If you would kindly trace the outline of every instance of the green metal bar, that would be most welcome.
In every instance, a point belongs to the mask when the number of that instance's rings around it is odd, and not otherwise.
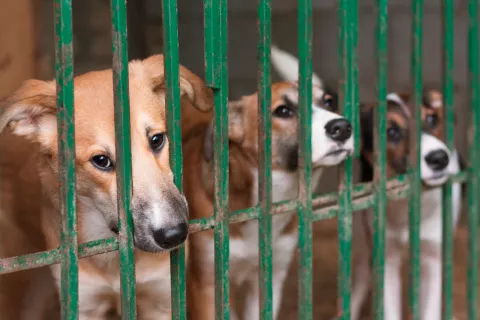
[[[55,0],[54,5],[56,49],[56,74],[57,96],[57,118],[58,134],[60,205],[61,218],[60,235],[61,295],[61,318],[74,320],[78,318],[78,251],[76,213],[75,164],[75,139],[74,116],[74,90],[73,51],[72,0]]]
[[[374,245],[372,258],[373,272],[373,307],[374,319],[383,319],[384,315],[384,276],[385,254],[385,225],[387,196],[386,189],[387,185],[386,180],[386,148],[387,140],[386,136],[387,128],[387,103],[386,99],[387,95],[388,49],[388,0],[377,0],[377,22],[376,31],[377,39],[376,43],[377,47],[377,92],[378,106],[375,111],[375,125],[374,146],[376,159],[374,177],[376,193],[373,227],[373,241]]]
[[[307,320],[312,319],[312,222],[313,218],[312,209],[312,189],[311,184],[312,162],[312,122],[311,115],[312,93],[312,0],[299,0],[298,5],[298,34],[299,68],[299,136],[300,140],[299,149],[299,198],[298,211],[299,231],[298,235],[299,239],[299,315],[298,319]]]
[[[205,53],[206,81],[214,90],[214,179],[215,183],[214,192],[214,218],[215,222],[214,231],[215,253],[215,316],[217,320],[224,319],[228,320],[230,316],[229,299],[229,234],[228,193],[228,68],[227,63],[228,5],[227,0],[204,0],[205,23]]]
[[[478,196],[480,193],[480,160],[479,156],[480,144],[480,85],[479,50],[478,46],[479,36],[479,27],[478,0],[469,0],[468,5],[469,22],[468,37],[468,60],[470,91],[471,125],[471,132],[469,144],[469,163],[468,170],[469,174],[468,187],[468,209],[467,213],[468,225],[468,249],[469,255],[467,267],[467,303],[468,319],[473,320],[478,319],[478,295],[479,245],[478,241],[479,213],[480,205]]]
[[[454,118],[453,102],[454,96],[453,88],[454,80],[454,23],[455,7],[454,0],[445,0],[443,3],[443,11],[444,15],[443,24],[443,32],[444,36],[443,43],[443,90],[445,129],[445,143],[450,150],[453,150]],[[442,209],[443,213],[442,230],[443,237],[442,248],[442,256],[443,260],[442,267],[442,301],[443,309],[442,311],[443,319],[448,320],[452,319],[453,313],[452,293],[453,287],[453,232],[452,201],[453,191],[451,181],[448,181],[443,187]]]
[[[0,275],[29,269],[42,267],[58,263],[60,262],[60,253],[59,248],[47,251],[40,252],[19,256],[0,259]],[[339,208],[338,204],[334,204],[338,201],[338,193],[332,192],[320,195],[314,195],[312,201],[312,207],[316,210],[313,214],[313,221],[317,221],[329,219],[337,217]],[[79,258],[83,258],[119,250],[118,238],[113,238],[102,239],[80,244],[78,248]],[[354,212],[374,207],[375,202],[374,200],[375,194],[372,193],[375,187],[373,183],[362,183],[354,186],[352,198],[352,207]],[[406,174],[387,180],[387,200],[408,198],[410,192],[410,188]],[[235,211],[230,213],[229,222],[230,224],[242,222],[254,219],[258,219],[260,210],[255,207]],[[279,215],[289,213],[297,210],[298,206],[298,200],[288,200],[272,204],[271,215]],[[189,232],[193,233],[211,229],[214,227],[215,223],[213,217],[191,220],[189,226]],[[468,176],[466,172],[461,172],[451,178],[452,182],[462,183],[467,181]]]
[[[349,12],[351,16],[349,20],[350,26],[350,36],[352,43],[353,49],[352,58],[353,72],[352,79],[354,79],[351,84],[352,86],[352,101],[353,105],[351,109],[352,114],[350,119],[352,119],[354,139],[355,151],[355,156],[357,159],[360,155],[360,108],[359,97],[358,74],[358,53],[357,49],[358,41],[358,31],[359,27],[358,8],[359,5],[358,0],[349,0],[352,2],[349,7]]]
[[[215,14],[217,13],[213,10],[213,6],[216,5],[215,1],[221,1],[219,0],[204,0],[204,41],[205,63],[205,81],[207,85],[212,88],[219,88],[215,85],[215,81],[218,80],[218,75],[216,76],[217,70],[216,72],[215,54],[217,51],[218,39],[215,37],[218,36],[218,32],[217,27],[219,23],[219,17]]]
[[[421,135],[421,111],[423,82],[422,75],[422,59],[423,55],[422,51],[423,31],[423,0],[412,0],[413,21],[413,31],[412,58],[411,62],[414,91],[413,99],[414,109],[413,118],[410,125],[414,129],[410,139],[412,165],[411,172],[411,190],[409,204],[409,222],[410,244],[409,250],[410,254],[409,259],[409,318],[413,320],[419,320],[420,313],[419,306],[420,263],[420,227],[421,197],[421,188],[420,161],[421,155],[420,151]]]
[[[135,276],[135,264],[133,244],[133,222],[131,208],[132,184],[131,141],[130,111],[129,98],[128,65],[126,0],[111,0],[112,24],[113,81],[114,85],[114,101],[116,156],[117,202],[119,218],[119,244],[121,288],[121,301],[122,319],[136,319]]]
[[[172,169],[175,183],[181,193],[183,189],[182,168],[182,144],[181,121],[181,108],[179,78],[179,59],[178,36],[178,25],[177,0],[162,0],[163,10],[162,9],[163,18],[163,31],[165,82],[167,113],[167,125],[168,131],[170,158],[170,165]],[[186,294],[185,271],[185,247],[183,246],[170,252],[171,293],[172,320],[186,319]]]
[[[3,259],[0,260],[0,274],[5,274],[29,269],[42,267],[54,264],[59,263],[60,259],[59,249],[53,249],[53,250]],[[314,221],[326,220],[337,217],[339,206],[336,204],[338,197],[337,193],[332,192],[313,199],[312,203],[314,208],[319,209],[314,212]],[[78,249],[80,259],[118,250],[118,240],[115,238],[110,238],[92,241],[80,245]],[[374,203],[373,185],[371,183],[355,185],[353,196],[353,210],[357,211],[373,207]],[[406,198],[409,193],[409,188],[408,183],[402,182],[403,178],[397,178],[390,180],[387,184],[388,191],[387,193],[388,199],[395,199]],[[229,222],[231,224],[247,221],[254,219],[258,219],[259,215],[257,208],[250,208],[231,212]],[[271,214],[278,215],[292,212],[297,210],[298,205],[298,201],[294,200],[284,201],[272,205]],[[201,219],[191,220],[189,230],[190,234],[214,228],[214,219],[210,217]]]
[[[30,267],[41,267],[57,263],[59,263],[59,249],[52,250],[9,258],[0,259],[0,274],[9,273],[28,269]],[[118,239],[112,238],[97,240],[81,244],[78,249],[79,257],[82,258],[109,252],[118,250]],[[353,194],[354,204],[354,211],[358,210],[356,206],[369,207],[373,205],[370,200],[374,189],[372,183],[364,183],[355,185]],[[407,182],[407,176],[402,175],[388,180],[387,185],[389,198],[397,198],[409,191],[409,186]],[[236,223],[259,218],[259,210],[254,207],[231,212],[229,222]],[[312,202],[312,207],[318,209],[327,205],[335,205],[338,200],[338,194],[335,192],[328,193],[314,196]],[[275,203],[272,206],[271,213],[277,215],[296,211],[298,207],[298,200],[288,200]],[[199,219],[191,220],[190,225],[189,232],[192,233],[210,229],[215,225],[213,217]],[[466,181],[466,174],[463,172],[453,177],[452,181],[459,182]],[[406,193],[403,197],[407,197]]]
[[[272,208],[272,193],[271,122],[271,76],[270,63],[271,41],[271,5],[270,0],[261,0],[258,6],[258,60],[260,64],[259,71],[258,91],[259,93],[258,133],[259,157],[259,207],[260,211],[258,223],[259,241],[259,265],[260,319],[273,319],[272,296],[272,217],[270,213]]]
[[[339,36],[339,65],[341,77],[340,94],[340,104],[343,108],[343,114],[347,119],[355,124],[357,116],[354,109],[358,104],[358,83],[357,78],[358,72],[356,64],[356,29],[358,22],[358,18],[356,17],[358,4],[356,0],[341,0],[339,8],[340,33]],[[352,218],[352,168],[353,162],[350,156],[340,168],[339,204],[340,210],[338,211],[339,253],[338,297],[339,319],[350,319],[351,277],[351,260]]]

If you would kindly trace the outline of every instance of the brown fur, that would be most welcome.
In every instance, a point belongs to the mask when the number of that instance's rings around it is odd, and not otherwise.
[[[405,93],[398,93],[398,95],[404,102],[407,110],[400,107],[397,103],[389,101],[387,107],[387,131],[393,127],[398,127],[405,133],[401,141],[395,142],[390,141],[387,135],[387,149],[386,153],[387,163],[387,178],[392,178],[405,171],[399,169],[398,164],[409,158],[410,143],[409,138],[410,126],[413,120],[410,115],[414,113],[409,94]],[[443,136],[444,121],[442,96],[440,92],[433,90],[426,90],[424,94],[424,100],[421,106],[422,128],[427,132],[442,140]],[[387,223],[394,225],[405,224],[408,220],[408,215],[387,214]],[[368,163],[370,167],[375,168],[375,159],[373,150],[362,148],[362,156]],[[373,117],[374,105],[362,106],[362,116],[364,117]],[[373,127],[363,128],[362,140],[366,137],[372,137]],[[430,115],[437,117],[436,126],[429,126],[427,119]],[[395,208],[399,204],[395,201],[390,201],[387,206],[392,209],[386,212],[396,212]],[[361,126],[369,125],[365,118]],[[366,136],[365,131],[370,131]],[[363,140],[361,144],[366,144]],[[432,105],[436,105],[435,109]]]
[[[397,164],[403,159],[408,156],[409,144],[409,136],[411,116],[405,113],[403,109],[399,107],[397,103],[392,102],[388,102],[387,109],[387,131],[394,126],[399,127],[403,132],[407,133],[400,142],[393,143],[387,139],[387,177],[390,178],[405,172],[399,172]],[[421,106],[422,129],[441,140],[443,139],[444,121],[443,105],[442,96],[440,92],[433,90],[425,91],[424,98],[424,102]],[[373,167],[375,160],[373,150],[362,148],[363,155],[368,162]],[[362,107],[362,116],[373,118],[373,114],[375,105],[366,105]],[[410,113],[413,112],[410,100],[410,95],[405,93],[399,93],[398,95],[405,103]],[[429,126],[426,119],[430,116],[436,117],[435,126]],[[373,126],[368,128],[363,128],[363,130],[369,130],[368,134],[373,136]],[[370,125],[364,120],[363,126]],[[365,145],[364,140],[361,145]],[[433,103],[436,107],[432,107]],[[364,139],[365,133],[362,137]]]
[[[56,125],[55,83],[35,80],[29,80],[2,104],[2,113],[0,119],[0,129],[8,128],[10,132],[29,140],[12,146],[12,152],[25,146],[21,159],[29,159],[20,170],[30,169],[26,175],[30,181],[40,181],[33,190],[32,204],[40,209],[26,211],[22,217],[1,212],[0,217],[6,217],[5,225],[0,218],[0,229],[8,223],[15,223],[20,229],[36,236],[32,239],[22,239],[0,243],[4,256],[26,253],[15,249],[27,248],[30,242],[35,244],[34,251],[52,249],[59,246],[59,228],[60,216],[58,201],[58,159]],[[173,182],[169,161],[168,140],[159,153],[153,153],[149,146],[147,135],[166,132],[163,56],[159,55],[129,63],[129,86],[132,148],[133,188],[132,206],[135,211],[136,195],[142,195],[153,188],[167,195],[167,200],[181,197]],[[84,74],[74,79],[76,164],[76,178],[77,196],[92,199],[100,194],[110,200],[105,205],[98,203],[102,208],[106,205],[116,207],[116,172],[104,172],[95,168],[90,161],[93,155],[105,154],[115,160],[115,146],[112,69]],[[118,253],[110,253],[79,260],[79,285],[81,290],[87,290],[86,294],[80,294],[80,319],[107,319],[119,312],[119,290],[119,264]],[[170,318],[169,254],[154,254],[135,249],[137,287],[138,319]],[[180,72],[180,90],[183,97],[181,101],[185,123],[196,114],[208,111],[212,106],[212,93],[201,80],[182,66]],[[92,233],[100,227],[92,225],[87,215],[89,210],[77,198],[78,237],[79,243],[100,236]],[[105,217],[108,226],[115,226],[116,215]],[[59,280],[59,265],[51,266],[54,277]],[[137,224],[134,211],[135,229]]]
[[[229,212],[247,208],[253,206],[254,180],[252,169],[257,167],[259,155],[258,138],[258,95],[254,94],[229,103]],[[196,219],[210,217],[214,210],[213,194],[214,190],[213,151],[213,145],[209,131],[210,122],[213,116],[208,119],[200,120],[194,134],[185,134],[188,138],[184,140],[184,179],[185,191],[189,204],[191,219]],[[189,319],[214,319],[214,282],[213,247],[211,247],[213,236],[213,229],[190,235],[190,262],[188,268],[188,305]],[[297,119],[283,119],[276,117],[272,117],[272,170],[289,171],[288,155],[284,152],[298,147],[298,124]],[[298,88],[295,83],[284,82],[273,84],[271,92],[271,112],[291,101],[298,101]],[[237,223],[229,226],[231,240],[245,238],[242,229],[244,223]],[[276,231],[282,234],[293,234],[296,230],[296,218],[292,218],[281,230]],[[236,302],[239,297],[235,285],[231,280],[230,300],[232,309],[237,308]],[[321,96],[322,91],[314,86],[313,99],[323,105],[323,99],[331,99],[328,95]],[[230,264],[230,275],[235,274],[242,265]]]

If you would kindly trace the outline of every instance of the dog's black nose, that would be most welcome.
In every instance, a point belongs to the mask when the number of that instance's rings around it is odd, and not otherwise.
[[[342,142],[344,142],[351,137],[352,132],[352,128],[350,122],[345,119],[335,119],[330,121],[325,125],[326,135],[335,141]]]
[[[182,244],[186,240],[188,233],[188,226],[186,223],[182,223],[170,228],[159,229],[154,232],[153,236],[155,241],[161,248],[166,249],[171,249]]]
[[[449,162],[449,157],[447,153],[443,150],[436,150],[429,153],[425,156],[425,161],[427,162],[428,166],[432,168],[433,170],[438,171],[445,169],[448,166]]]

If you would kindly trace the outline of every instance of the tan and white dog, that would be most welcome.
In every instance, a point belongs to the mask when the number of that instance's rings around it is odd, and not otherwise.
[[[175,186],[169,162],[169,145],[166,129],[163,56],[157,55],[141,61],[129,62],[129,88],[130,100],[133,182],[132,208],[134,228],[137,292],[137,310],[139,319],[170,319],[170,288],[169,255],[161,253],[179,246],[186,240],[188,232],[188,210],[186,200]],[[115,236],[118,232],[117,199],[115,165],[115,143],[112,69],[79,75],[74,81],[76,161],[78,235],[79,243]],[[59,243],[60,210],[59,206],[56,104],[56,86],[54,81],[29,80],[1,104],[0,131],[7,130],[14,135],[24,137],[30,145],[28,155],[33,161],[25,166],[30,172],[23,186],[32,181],[39,180],[39,187],[35,190],[41,201],[41,232],[46,241],[46,249],[58,248]],[[120,269],[118,251],[79,260],[79,318],[91,320],[116,318],[120,312]],[[186,116],[193,107],[206,111],[212,108],[212,93],[201,80],[182,66],[180,72],[180,87],[183,98],[182,107]],[[55,265],[50,268],[58,286],[60,278],[60,265]],[[38,219],[39,212],[28,212],[29,216],[22,219]]]
[[[256,206],[258,202],[258,95],[254,94],[229,103],[229,211]],[[273,84],[271,89],[272,99],[271,111],[272,123],[272,197],[274,202],[296,198],[298,191],[298,148],[299,144],[298,127],[298,84],[294,81]],[[230,282],[231,286],[232,318],[237,319],[241,318],[251,320],[259,318],[258,263],[258,228],[257,221],[248,221],[230,225]],[[336,113],[334,97],[315,84],[313,88],[312,119],[312,159],[314,171],[312,181],[317,182],[323,167],[337,165],[353,152],[352,128],[348,121]],[[185,193],[189,203],[191,218],[201,218],[211,216],[214,207],[213,196],[213,152],[212,121],[204,121],[184,139],[184,165]],[[214,244],[213,231],[209,231],[192,234],[190,238],[189,284],[188,289],[189,319],[214,319]],[[273,216],[272,234],[273,240],[273,313],[276,319],[280,307],[283,284],[297,244],[297,222],[295,213]],[[245,306],[235,304],[244,299]],[[243,294],[240,288],[246,288]]]
[[[442,94],[438,91],[430,90],[425,92],[422,108],[421,155],[421,178],[423,184],[421,198],[421,228],[420,232],[421,244],[421,319],[430,320],[440,320],[442,315],[441,300],[442,278],[442,186],[450,175],[458,173],[460,169],[460,159],[456,150],[450,151],[442,141],[444,126]],[[403,250],[408,244],[409,234],[408,199],[400,199],[387,202],[384,299],[385,319],[391,320],[402,319],[401,286],[401,267]],[[411,111],[408,95],[392,93],[387,96],[388,105],[387,114],[387,176],[391,177],[407,172],[408,163]],[[351,320],[359,319],[362,305],[370,288],[371,270],[370,266],[372,226],[373,217],[370,209],[363,215],[354,215],[353,224],[353,250],[359,260],[354,265],[354,283],[352,291]],[[362,182],[372,181],[374,161],[373,142],[374,106],[364,106],[361,115],[362,151],[361,162],[362,166]],[[453,225],[456,226],[460,214],[461,200],[461,187],[459,183],[453,183]]]

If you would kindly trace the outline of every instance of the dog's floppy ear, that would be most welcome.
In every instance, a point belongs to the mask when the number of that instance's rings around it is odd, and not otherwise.
[[[186,95],[193,105],[200,111],[207,112],[213,108],[213,93],[211,89],[207,87],[205,83],[188,69],[180,65],[179,76],[181,95]],[[152,87],[154,91],[164,90],[165,86],[165,80],[164,59],[163,55],[154,55],[142,61],[146,71],[151,75]]]
[[[0,132],[7,128],[15,135],[22,136],[34,142],[48,142],[42,139],[51,139],[56,133],[56,87],[53,81],[49,82],[37,80],[26,80],[18,90],[4,100],[0,102],[1,111],[0,112]]]
[[[245,133],[244,122],[244,108],[245,102],[242,98],[242,100],[234,101],[229,102],[228,107],[228,133],[229,141],[239,144],[243,142]],[[204,157],[206,161],[211,161],[213,158],[213,131],[214,129],[212,120],[209,125],[205,136],[204,145]]]

